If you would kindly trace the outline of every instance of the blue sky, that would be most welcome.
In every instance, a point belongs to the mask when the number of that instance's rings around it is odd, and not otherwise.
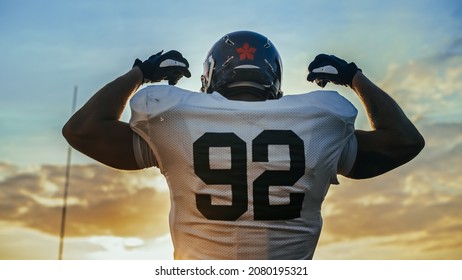
[[[322,52],[333,53],[346,59],[354,60],[372,79],[380,81],[390,65],[399,65],[411,60],[436,55],[450,46],[461,32],[461,5],[456,1],[239,1],[221,3],[217,1],[171,1],[166,4],[156,1],[1,1],[0,6],[0,34],[2,38],[0,45],[0,91],[2,98],[0,117],[2,134],[0,153],[4,159],[22,164],[47,162],[56,163],[63,162],[65,144],[57,133],[70,112],[72,91],[75,85],[79,88],[78,106],[82,105],[97,89],[129,68],[136,57],[145,58],[161,49],[178,49],[190,61],[193,77],[179,84],[184,87],[198,90],[203,58],[209,47],[225,32],[243,29],[250,29],[264,34],[271,38],[279,49],[284,61],[284,75],[283,88],[287,93],[308,91],[315,88],[305,82],[306,66],[315,55]]]
[[[346,187],[332,192],[325,209],[326,233],[320,243],[320,258],[372,258],[380,255],[383,244],[392,244],[386,250],[388,258],[393,258],[414,240],[420,240],[429,247],[411,247],[421,255],[405,255],[411,258],[462,258],[450,249],[430,250],[435,245],[425,237],[432,233],[428,219],[416,222],[414,209],[446,209],[436,216],[420,213],[432,217],[442,229],[440,247],[449,248],[462,244],[460,239],[448,241],[451,232],[462,227],[459,204],[462,195],[460,170],[462,154],[462,2],[454,0],[388,1],[313,1],[309,0],[223,1],[64,1],[0,0],[0,209],[15,209],[15,215],[0,214],[0,223],[4,231],[0,231],[0,250],[18,236],[51,244],[56,241],[56,231],[32,223],[37,217],[25,215],[34,207],[51,212],[58,204],[63,165],[66,161],[67,144],[61,136],[61,128],[70,115],[73,89],[78,86],[78,108],[106,83],[129,70],[135,58],[143,59],[160,50],[178,49],[189,60],[192,78],[181,80],[178,86],[193,90],[199,90],[203,59],[210,46],[225,33],[237,30],[252,30],[267,35],[278,48],[284,63],[283,89],[286,94],[307,92],[318,88],[305,80],[308,63],[319,53],[330,53],[356,63],[366,75],[392,95],[427,138],[427,146],[422,155],[410,164],[381,178],[359,182],[343,181]],[[147,191],[137,185],[147,186],[153,199],[166,188],[157,175],[112,173],[81,154],[73,152],[73,163],[84,164],[76,169],[78,190],[71,200],[75,208],[75,219],[81,222],[82,231],[75,230],[71,244],[77,244],[70,254],[75,258],[106,258],[112,251],[106,244],[124,244],[123,236],[144,239],[140,244],[158,244],[149,238],[163,234],[137,224],[116,224],[112,229],[96,220],[79,219],[93,206],[103,212],[139,199],[138,192]],[[395,210],[404,205],[414,207],[407,212],[396,212],[387,219],[387,224],[403,219],[408,224],[393,235],[380,225],[368,230],[369,219],[359,219],[354,223],[358,231],[344,224],[338,213],[346,213],[350,209],[368,212],[381,205]],[[345,87],[327,86],[342,93],[360,109],[357,127],[367,129],[367,122],[359,102],[352,92]],[[363,248],[355,253],[343,249],[349,247],[342,239]],[[133,250],[124,255],[122,245],[117,248],[120,258],[133,256]],[[109,190],[117,191],[108,202],[104,195]],[[88,244],[89,252],[82,252],[82,243]],[[140,246],[142,253],[150,252],[151,248]],[[46,254],[38,254],[35,258],[51,258]],[[92,199],[85,198],[85,193],[97,195]],[[339,197],[351,197],[350,202],[342,201]],[[84,231],[86,225],[96,232]],[[8,247],[12,253],[21,249]],[[85,186],[91,180],[93,187]],[[14,202],[20,196],[23,202]],[[18,220],[22,227],[17,229]]]

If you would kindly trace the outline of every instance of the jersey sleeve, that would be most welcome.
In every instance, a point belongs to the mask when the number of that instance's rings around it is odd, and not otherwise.
[[[147,168],[153,166],[160,167],[161,162],[156,150],[157,142],[155,138],[156,134],[152,125],[152,121],[157,117],[176,105],[184,98],[186,91],[173,86],[161,85],[151,85],[140,90],[130,99],[131,117],[129,122],[130,126],[133,131],[133,146],[135,158],[140,168]]]
[[[133,132],[133,148],[136,161],[139,167],[142,168],[157,167],[158,165],[157,160],[147,142],[138,135],[137,133]]]
[[[345,98],[335,91],[321,91],[317,93],[320,98],[314,99],[315,105],[328,111],[344,124],[343,132],[339,136],[338,149],[338,153],[335,158],[334,163],[335,164],[332,168],[333,173],[331,177],[331,184],[339,184],[337,176],[339,174],[345,176],[350,172],[356,159],[357,149],[357,140],[355,134],[355,128],[354,124],[357,116],[357,109]]]
[[[345,176],[350,172],[355,162],[357,153],[357,140],[355,135],[353,134],[346,142],[346,143],[343,148],[338,164],[337,171],[338,174]]]

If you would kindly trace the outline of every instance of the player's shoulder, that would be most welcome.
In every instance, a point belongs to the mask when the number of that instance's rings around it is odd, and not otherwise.
[[[289,102],[293,102],[319,108],[319,109],[331,112],[338,115],[349,116],[356,116],[357,110],[355,106],[347,99],[336,91],[328,90],[318,90],[310,92],[301,94],[291,95],[287,95],[282,98],[293,99]]]
[[[132,98],[132,100],[145,99],[150,100],[154,100],[158,98],[181,98],[193,93],[195,92],[170,85],[151,85],[146,87],[139,90]]]
[[[341,95],[336,91],[330,90],[317,90],[309,92],[298,94],[285,95],[283,98],[287,98],[303,100],[307,100],[311,102],[313,104],[319,104],[337,102],[349,102],[346,98]]]
[[[151,111],[152,107],[169,107],[179,103],[185,98],[196,92],[183,89],[175,86],[167,85],[152,85],[141,89],[130,99],[130,105],[134,110],[141,111]]]

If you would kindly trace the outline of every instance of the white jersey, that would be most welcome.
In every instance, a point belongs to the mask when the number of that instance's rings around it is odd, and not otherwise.
[[[174,259],[312,259],[322,227],[321,205],[331,183],[337,183],[337,174],[347,174],[352,167],[356,154],[356,141],[354,135],[354,121],[358,111],[351,103],[334,91],[317,91],[305,94],[284,96],[280,99],[257,102],[233,101],[227,99],[218,93],[207,94],[191,92],[172,86],[150,86],[139,91],[131,100],[132,116],[130,123],[133,130],[146,141],[154,153],[158,166],[168,182],[171,196],[170,229],[175,251]]]

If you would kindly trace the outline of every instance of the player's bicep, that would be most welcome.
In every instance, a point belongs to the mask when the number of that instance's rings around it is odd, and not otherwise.
[[[141,169],[138,165],[134,155],[133,142],[133,132],[129,125],[126,123],[118,121],[103,121],[96,124],[95,123],[93,128],[87,130],[88,132],[84,134],[75,133],[71,132],[66,134],[66,138],[71,145],[77,150],[90,157],[102,163],[117,169],[130,170],[134,170]]]
[[[384,135],[381,131],[366,131],[356,130],[355,135],[358,142],[356,159],[352,169],[347,175],[347,177],[357,179],[362,179],[374,177],[383,174],[397,167],[402,164],[395,155],[393,149],[388,142],[388,135]]]

